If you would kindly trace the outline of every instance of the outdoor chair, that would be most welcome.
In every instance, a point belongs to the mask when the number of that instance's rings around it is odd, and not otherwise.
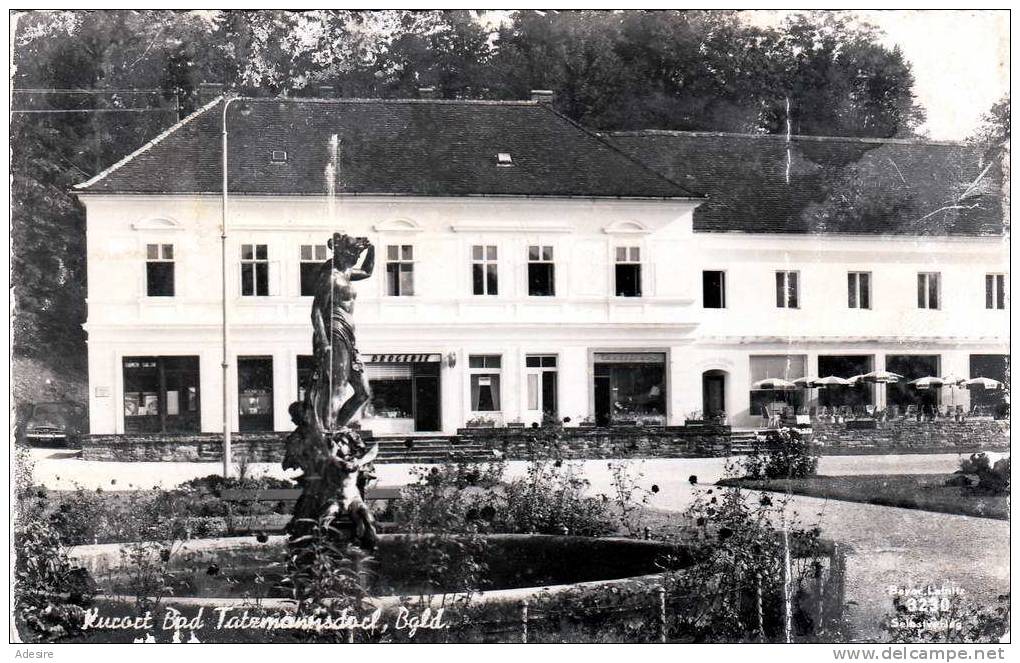
[[[920,415],[917,406],[913,404],[907,406],[905,413],[905,418],[914,418],[920,421]]]

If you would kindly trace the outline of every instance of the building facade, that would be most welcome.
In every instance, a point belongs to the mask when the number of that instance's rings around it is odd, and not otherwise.
[[[220,431],[225,390],[234,431],[290,430],[287,407],[302,396],[311,368],[311,280],[328,253],[324,242],[334,230],[369,238],[376,249],[374,275],[357,284],[356,338],[374,394],[360,419],[375,434],[450,433],[472,421],[537,423],[548,417],[606,425],[634,423],[681,425],[688,419],[723,414],[735,426],[755,426],[776,394],[753,391],[752,383],[765,377],[846,376],[883,368],[907,375],[1003,376],[1008,354],[1008,244],[990,233],[831,233],[702,228],[697,215],[714,197],[634,153],[626,141],[592,135],[538,103],[260,101],[233,120],[228,172],[229,200],[225,252],[221,254],[221,101],[212,103],[77,190],[87,211],[89,394],[91,433]],[[892,385],[797,393],[795,405],[971,404],[967,390],[920,392]],[[226,390],[222,370],[224,304],[228,321]],[[228,297],[221,298],[224,254]]]

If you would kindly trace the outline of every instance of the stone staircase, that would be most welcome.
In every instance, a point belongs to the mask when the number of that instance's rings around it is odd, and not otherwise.
[[[744,431],[736,430],[732,430],[730,437],[730,452],[732,455],[747,454],[751,452],[753,443],[755,438],[755,431],[749,430]]]
[[[482,441],[448,436],[437,435],[435,436],[390,436],[374,438],[379,444],[380,450],[378,462],[385,463],[405,463],[409,464],[426,463],[440,463],[452,460],[475,462],[494,460],[494,455]]]

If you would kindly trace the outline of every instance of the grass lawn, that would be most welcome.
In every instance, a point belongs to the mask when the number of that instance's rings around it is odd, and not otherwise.
[[[750,489],[773,491],[840,500],[1005,520],[1009,520],[1008,496],[993,496],[978,494],[969,489],[944,485],[952,474],[923,474],[919,475],[887,475],[819,476],[802,479],[756,480],[739,478],[721,480],[719,485],[738,485]]]

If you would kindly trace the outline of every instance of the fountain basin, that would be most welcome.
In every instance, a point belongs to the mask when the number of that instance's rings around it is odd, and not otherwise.
[[[684,551],[664,542],[631,539],[541,535],[499,534],[478,536],[485,544],[478,558],[487,565],[482,591],[472,593],[472,604],[522,600],[539,593],[556,593],[583,586],[599,586],[637,581],[654,582],[660,571],[658,564],[667,554],[684,561]],[[208,606],[250,606],[255,599],[261,607],[270,610],[293,611],[294,603],[271,587],[285,574],[286,536],[274,536],[261,543],[251,536],[189,540],[176,548],[167,566],[177,585],[172,595],[162,597],[162,605],[178,608]],[[398,605],[403,597],[422,595],[420,578],[424,570],[413,568],[413,548],[431,535],[382,534],[370,569],[372,602],[381,607]],[[130,577],[138,571],[124,551],[132,544],[102,544],[73,547],[69,555],[76,564],[88,569],[101,588],[100,600],[135,603],[138,594],[130,590]],[[425,593],[458,595],[458,587],[438,587]]]

